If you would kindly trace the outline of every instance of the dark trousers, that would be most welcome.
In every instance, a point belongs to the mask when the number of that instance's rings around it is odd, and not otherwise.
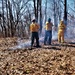
[[[35,38],[36,40],[36,46],[39,46],[39,37],[38,32],[32,32],[31,37],[31,48],[33,46],[34,42]]]
[[[48,43],[50,45],[51,44],[52,36],[52,31],[50,30],[46,31],[45,32],[44,44]]]

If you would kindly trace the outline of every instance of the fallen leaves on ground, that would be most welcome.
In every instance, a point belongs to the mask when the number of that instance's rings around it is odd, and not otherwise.
[[[7,49],[11,46],[16,45],[15,43],[17,43],[17,39],[10,38],[8,39],[4,39],[2,40],[1,38],[0,45],[0,75],[75,75],[75,47],[73,46],[71,47],[67,45],[62,46],[61,44],[61,46],[57,45],[49,46],[43,46],[40,48],[35,48],[31,50],[27,49],[21,49],[11,50]],[[3,47],[7,47],[8,48],[3,48]],[[4,44],[6,43],[7,45]],[[73,45],[75,45],[74,43]]]

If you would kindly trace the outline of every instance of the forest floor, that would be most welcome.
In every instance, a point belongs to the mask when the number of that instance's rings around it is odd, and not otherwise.
[[[17,49],[13,50],[15,49],[10,49],[10,47],[13,47],[17,45],[17,38],[0,38],[0,75],[75,75],[75,43],[67,41],[67,43],[61,44],[61,45],[56,42],[58,41],[53,41],[51,46],[47,45],[47,46],[42,45],[44,44],[40,45],[43,47],[39,48],[33,48],[31,51],[29,48]],[[26,41],[25,39],[24,42]]]

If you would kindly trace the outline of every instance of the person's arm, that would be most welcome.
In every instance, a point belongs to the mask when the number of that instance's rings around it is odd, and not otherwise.
[[[40,25],[38,23],[37,25],[37,29],[40,29]]]
[[[40,25],[38,23],[38,29],[40,29]]]
[[[67,25],[63,24],[65,30],[66,27],[66,26]]]
[[[52,24],[51,22],[52,26],[54,26],[53,23]]]

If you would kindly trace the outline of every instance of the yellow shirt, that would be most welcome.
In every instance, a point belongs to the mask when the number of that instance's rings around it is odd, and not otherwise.
[[[53,24],[51,23],[46,22],[45,29],[48,30],[52,30],[52,28]]]
[[[58,31],[64,31],[66,27],[64,24],[60,24],[58,27]]]
[[[38,31],[40,27],[37,23],[32,23],[30,26],[30,31],[33,32],[38,32]]]

